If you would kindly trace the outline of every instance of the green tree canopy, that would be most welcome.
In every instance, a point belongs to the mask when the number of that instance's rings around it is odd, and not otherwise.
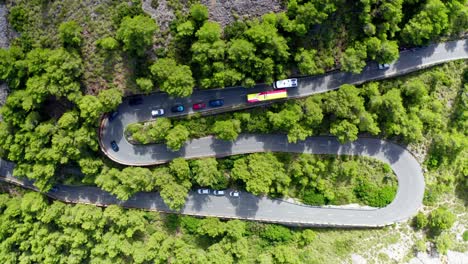
[[[198,23],[202,23],[206,20],[208,19],[208,10],[206,6],[202,4],[193,4],[190,9],[190,14],[192,19]]]
[[[216,121],[213,126],[212,130],[218,138],[225,140],[229,140],[231,141],[237,139],[238,135],[241,131],[241,123],[239,120],[235,119],[231,119],[231,120],[220,121]]]
[[[103,111],[103,105],[99,99],[99,98],[91,95],[87,95],[82,97],[78,103],[78,106],[80,110],[80,115],[86,122],[91,123],[97,123],[100,116]]]
[[[172,160],[169,166],[170,170],[177,178],[178,179],[182,181],[191,179],[191,171],[188,162],[183,158],[177,158],[173,160]]]
[[[398,45],[396,41],[383,41],[382,44],[377,56],[377,61],[380,63],[389,63],[394,61],[398,59],[399,55]]]
[[[158,60],[152,65],[150,69],[155,81],[159,86],[162,91],[166,92],[171,95],[181,97],[186,97],[190,95],[194,86],[194,80],[189,66],[177,64],[175,60],[168,58]]]
[[[140,90],[147,93],[152,91],[154,87],[152,80],[147,78],[137,78],[136,81],[136,83]]]
[[[290,240],[294,237],[293,236],[290,230],[287,228],[283,226],[277,225],[268,225],[260,234],[260,236],[267,239],[271,241],[280,242],[285,242]]]
[[[218,161],[214,158],[207,158],[203,159],[199,159],[192,162],[192,171],[194,179],[200,186],[205,186],[215,188],[223,187],[226,185],[226,181],[224,177],[222,172],[218,170]]]
[[[111,51],[117,49],[119,45],[118,41],[115,38],[111,37],[104,37],[104,38],[97,40],[96,43],[97,46],[102,48],[103,49]]]
[[[165,138],[167,146],[171,149],[175,151],[180,149],[185,143],[187,140],[189,136],[189,132],[185,126],[181,125],[177,125],[168,132]]]
[[[332,56],[321,55],[317,53],[317,50],[313,49],[308,50],[300,48],[298,52],[295,54],[294,59],[295,62],[298,63],[298,67],[301,74],[307,75],[311,75],[322,74],[324,73],[326,69],[330,68],[334,64],[334,60]]]
[[[299,122],[304,114],[302,109],[298,104],[290,103],[292,104],[287,104],[287,106],[279,112],[278,113],[268,112],[267,114],[269,121],[273,126],[275,128],[279,130],[287,130],[291,128]]]
[[[20,86],[22,79],[26,74],[27,66],[23,60],[25,56],[22,50],[17,47],[13,46],[8,49],[0,49],[0,79],[4,81],[8,84],[10,88],[14,89]]]
[[[342,70],[347,71],[354,73],[360,73],[366,64],[365,59],[367,58],[367,54],[366,47],[360,44],[358,44],[354,46],[356,47],[350,47],[345,50],[345,52],[341,58],[340,61],[342,68]]]
[[[141,15],[138,15],[134,17],[125,17],[122,21],[116,35],[117,39],[121,41],[123,45],[124,50],[129,51],[136,54],[136,55],[141,56],[144,54],[146,48],[153,43],[153,36],[158,29],[156,22],[150,17],[145,16]]]
[[[113,110],[116,110],[118,106],[122,103],[122,98],[123,94],[122,91],[116,88],[110,88],[112,89],[103,90],[98,94],[98,98],[99,100],[102,105],[102,111],[105,112],[109,112]]]
[[[109,169],[105,169],[96,177],[95,183],[104,190],[108,191],[113,194],[118,198],[122,200],[127,200],[134,194],[139,191],[149,191],[153,190],[157,186],[156,181],[152,173],[149,169],[140,167],[126,167],[121,171],[117,169],[113,168]]]
[[[164,201],[170,208],[174,210],[178,210],[182,208],[185,203],[186,198],[191,185],[189,181],[184,182],[186,183],[181,184],[177,181],[167,168],[157,168],[153,173],[154,177],[156,180],[155,182],[160,191],[160,194]]]
[[[237,79],[237,77],[231,76],[227,76],[226,68],[224,63],[226,46],[224,41],[221,38],[222,30],[219,23],[207,21],[203,25],[196,33],[198,40],[193,43],[191,47],[192,55],[192,62],[194,65],[194,71],[200,81],[199,84],[201,88],[222,87],[226,85],[231,85],[235,84],[229,80],[232,78]]]
[[[331,127],[330,128],[330,133],[333,135],[337,136],[339,141],[343,144],[347,142],[354,141],[358,138],[357,136],[359,131],[356,125],[352,123],[351,123],[347,120],[343,120],[341,121],[332,123]]]
[[[231,177],[234,179],[243,180],[246,184],[246,190],[256,195],[270,193],[280,193],[286,192],[285,186],[286,188],[291,180],[286,173],[282,163],[271,153],[266,154],[252,154],[245,158],[239,159],[235,161],[231,173]]]
[[[443,32],[448,28],[449,24],[447,9],[443,2],[439,0],[428,0],[421,11],[408,22],[403,29],[402,33],[402,37],[407,43],[415,45],[422,45],[426,43]]]

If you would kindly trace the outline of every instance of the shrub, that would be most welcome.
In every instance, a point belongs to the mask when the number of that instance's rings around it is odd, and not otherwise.
[[[170,232],[174,232],[177,230],[181,223],[181,218],[179,215],[175,214],[167,214],[164,222],[165,226]]]
[[[427,248],[426,247],[426,241],[423,239],[419,240],[417,240],[413,247],[413,249],[417,252],[425,252]]]
[[[441,232],[441,231],[450,229],[454,223],[456,219],[455,215],[449,211],[445,208],[442,207],[435,210],[430,213],[429,221],[429,225],[432,231],[436,233],[436,234]]]
[[[200,221],[201,221],[200,219],[189,216],[182,216],[180,220],[181,220],[180,223],[182,227],[190,233],[197,233],[197,231],[201,223]]]
[[[344,256],[349,255],[353,247],[354,241],[350,239],[339,239],[334,242],[333,243],[334,252],[339,256]]]
[[[82,28],[74,21],[63,22],[59,27],[59,35],[61,39],[64,46],[70,46],[77,47],[81,45],[82,41],[81,32],[82,32]]]
[[[109,51],[117,49],[119,44],[117,40],[112,37],[104,37],[106,38],[99,39],[96,43],[97,46]]]
[[[151,92],[149,91],[153,90],[153,84],[151,80],[147,78],[137,78],[136,81],[136,83],[141,91],[146,92]]]
[[[413,226],[418,229],[422,229],[426,227],[429,221],[428,219],[423,213],[419,212],[413,219]]]
[[[312,242],[316,237],[316,233],[313,231],[309,229],[305,229],[301,234],[301,239],[299,243],[300,245],[305,246],[306,246]]]
[[[23,31],[24,27],[26,24],[27,20],[27,16],[26,11],[22,5],[18,5],[11,8],[9,14],[8,18],[9,22],[14,29],[19,32]]]
[[[360,179],[358,186],[354,190],[357,198],[366,204],[370,206],[377,207],[383,207],[389,204],[394,198],[396,194],[396,187],[392,186],[387,186],[380,188],[376,185],[371,183],[364,179]]]
[[[139,15],[143,13],[143,11],[141,7],[142,5],[140,0],[131,0],[131,2],[127,1],[123,2],[116,6],[115,11],[116,12],[113,16],[112,19],[115,25],[119,25],[124,17],[133,17]]]
[[[427,186],[424,194],[423,203],[424,205],[429,206],[434,205],[439,198],[443,191],[443,186],[441,185],[430,185],[428,186]]]
[[[446,254],[449,249],[453,246],[453,239],[450,234],[446,233],[444,233],[442,234],[436,238],[435,242],[437,250],[440,254]]]
[[[207,7],[201,4],[193,4],[190,10],[191,17],[196,21],[200,23],[208,19],[208,11]]]
[[[127,129],[128,132],[132,134],[137,132],[143,129],[143,124],[139,123],[132,123],[134,124],[129,124],[126,129]]]
[[[309,190],[305,192],[302,199],[305,204],[314,205],[322,205],[326,204],[325,198],[323,194],[319,193],[317,193],[313,190]]]
[[[268,225],[260,234],[261,237],[268,240],[276,242],[285,242],[290,240],[293,236],[291,232],[288,228],[282,226],[276,225]]]

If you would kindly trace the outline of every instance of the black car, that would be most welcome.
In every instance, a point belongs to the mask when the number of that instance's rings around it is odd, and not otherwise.
[[[185,109],[183,105],[176,105],[172,107],[171,110],[173,112],[184,112]]]
[[[130,106],[134,106],[139,105],[143,103],[143,97],[139,96],[137,97],[133,97],[129,99],[129,104]]]
[[[108,118],[109,122],[110,122],[115,119],[118,115],[119,114],[118,111],[114,111],[114,112],[109,113]]]
[[[116,142],[115,141],[111,141],[111,148],[116,152],[120,151],[119,150],[119,148]]]
[[[224,100],[222,99],[217,99],[215,100],[210,100],[209,102],[209,106],[212,107],[219,107],[224,105]]]

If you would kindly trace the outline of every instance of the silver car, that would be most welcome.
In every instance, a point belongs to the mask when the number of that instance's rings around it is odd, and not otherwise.
[[[151,111],[151,115],[152,117],[156,117],[164,115],[165,111],[164,113],[164,109],[156,109]]]

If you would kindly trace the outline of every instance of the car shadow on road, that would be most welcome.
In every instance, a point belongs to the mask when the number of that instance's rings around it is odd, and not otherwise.
[[[129,208],[141,208],[154,211],[160,211],[170,213],[178,212],[177,211],[170,209],[166,204],[161,196],[159,192],[139,192],[131,197],[126,201],[121,203],[122,206]]]
[[[209,195],[200,195],[194,192],[190,192],[187,199],[192,201],[192,204],[190,205],[186,203],[185,207],[184,205],[184,209],[186,208],[189,210],[194,211],[197,213],[203,211],[208,203],[211,201],[211,196]]]
[[[234,142],[217,139],[213,139],[212,143],[210,144],[210,148],[213,153],[214,153],[214,156],[218,158],[223,157],[227,157],[233,155],[237,154],[235,153],[233,154],[232,148],[233,149]]]

